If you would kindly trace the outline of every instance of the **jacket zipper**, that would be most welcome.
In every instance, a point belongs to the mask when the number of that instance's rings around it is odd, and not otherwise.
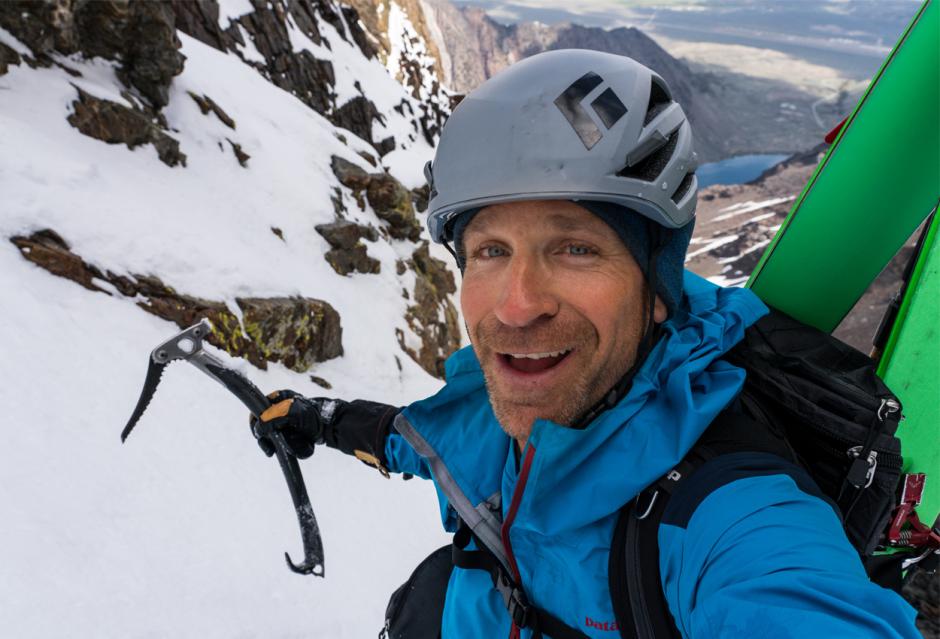
[[[627,590],[633,617],[637,639],[654,639],[655,636],[644,592],[643,575],[640,574],[641,559],[640,538],[639,528],[641,521],[637,516],[635,503],[627,514],[628,519],[626,536],[627,552],[631,559],[627,567]]]
[[[517,586],[522,589],[521,577],[518,566],[513,554],[510,539],[509,532],[516,516],[527,481],[535,451],[534,447],[529,445],[526,449],[521,468],[506,517],[501,527],[501,539]],[[521,630],[513,620],[510,633],[509,639],[519,639]]]

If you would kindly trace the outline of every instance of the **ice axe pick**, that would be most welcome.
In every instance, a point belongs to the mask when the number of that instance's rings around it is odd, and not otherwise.
[[[120,436],[124,442],[150,403],[166,366],[173,361],[186,361],[220,383],[231,392],[258,418],[270,405],[270,401],[256,386],[241,373],[228,367],[218,358],[203,350],[203,339],[210,333],[211,327],[208,321],[204,319],[154,348],[150,355],[145,383],[133,413]],[[300,526],[304,552],[304,561],[299,564],[294,563],[285,551],[285,558],[290,569],[297,573],[324,576],[323,547],[316,518],[311,505],[296,457],[290,453],[282,433],[266,425],[259,418],[256,422],[256,435],[271,442],[289,489]]]

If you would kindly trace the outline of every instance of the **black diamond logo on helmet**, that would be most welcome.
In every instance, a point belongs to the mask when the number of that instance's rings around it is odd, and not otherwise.
[[[572,84],[560,95],[553,102],[568,121],[588,151],[602,139],[603,134],[582,104],[583,100],[603,82],[602,78],[594,72],[588,72]],[[627,108],[611,88],[607,88],[591,102],[590,106],[606,128],[610,130],[627,112]]]

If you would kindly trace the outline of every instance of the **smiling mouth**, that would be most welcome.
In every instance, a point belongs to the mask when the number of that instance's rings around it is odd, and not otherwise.
[[[518,372],[531,374],[544,372],[560,364],[572,351],[572,349],[564,349],[566,350],[534,353],[500,353],[500,356],[508,367]]]

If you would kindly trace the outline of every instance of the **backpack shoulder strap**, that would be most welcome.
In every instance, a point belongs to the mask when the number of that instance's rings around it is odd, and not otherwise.
[[[746,399],[737,401],[716,418],[690,452],[676,467],[643,492],[620,511],[612,543],[609,562],[609,584],[615,615],[621,635],[626,639],[677,639],[682,638],[664,597],[659,566],[658,529],[664,519],[673,524],[680,520],[687,522],[699,504],[714,490],[737,479],[752,475],[783,472],[794,476],[800,484],[813,481],[794,462],[795,456],[783,435],[761,420],[752,417]],[[697,481],[686,481],[694,473]],[[812,486],[814,494],[820,492]]]

